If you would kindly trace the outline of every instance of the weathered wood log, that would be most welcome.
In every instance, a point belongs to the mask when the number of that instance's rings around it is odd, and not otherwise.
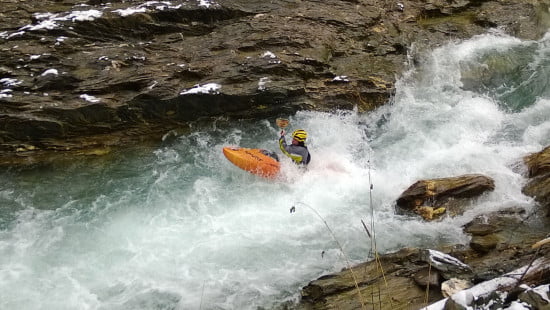
[[[463,309],[476,300],[482,298],[489,296],[492,292],[507,292],[522,284],[527,284],[540,283],[541,279],[547,279],[550,275],[550,257],[542,257],[537,259],[531,264],[518,269],[491,280],[483,282],[468,289],[459,292],[449,297],[423,308],[423,310],[430,310]]]

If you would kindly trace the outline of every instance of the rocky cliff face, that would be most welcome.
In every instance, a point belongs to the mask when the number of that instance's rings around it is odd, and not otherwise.
[[[416,51],[453,39],[470,37],[495,26],[515,36],[534,39],[540,37],[549,25],[548,1],[510,0],[408,1],[356,0],[226,0],[128,1],[77,0],[39,1],[3,0],[0,10],[0,150],[0,162],[5,164],[31,160],[51,151],[104,152],[108,147],[152,135],[157,138],[168,129],[185,128],[190,122],[211,118],[259,118],[292,113],[301,109],[325,110],[358,108],[364,111],[386,103],[391,96],[395,80],[410,61],[422,61]]]

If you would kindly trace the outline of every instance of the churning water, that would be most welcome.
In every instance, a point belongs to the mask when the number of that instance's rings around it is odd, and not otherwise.
[[[0,203],[0,309],[243,309],[270,308],[283,301],[297,301],[301,287],[321,275],[339,270],[347,264],[335,238],[353,263],[368,259],[372,247],[360,220],[374,227],[379,252],[392,251],[404,246],[431,247],[446,243],[465,243],[468,239],[460,227],[478,213],[513,206],[531,207],[534,201],[520,192],[526,181],[518,164],[522,156],[550,145],[550,35],[539,41],[525,41],[498,34],[489,34],[442,47],[427,55],[398,82],[394,101],[371,113],[342,112],[336,113],[301,112],[290,116],[291,129],[304,128],[310,133],[309,145],[313,158],[309,169],[303,173],[283,158],[283,175],[276,181],[260,178],[238,169],[224,158],[221,149],[225,144],[277,150],[277,130],[273,119],[250,122],[221,122],[166,141],[160,146],[152,148],[132,148],[103,157],[51,164],[25,170],[11,169],[1,172]],[[395,214],[393,203],[403,190],[419,179],[454,176],[469,173],[482,173],[495,179],[497,190],[478,199],[469,211],[459,217],[431,223]]]

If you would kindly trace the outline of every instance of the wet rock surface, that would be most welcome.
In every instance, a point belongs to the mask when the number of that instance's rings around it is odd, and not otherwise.
[[[527,195],[534,197],[537,202],[541,204],[544,209],[545,207],[548,216],[550,216],[550,146],[549,146],[539,152],[528,155],[523,159],[528,168],[528,175],[530,179],[528,183],[523,189],[523,192]]]
[[[297,309],[393,309],[397,308],[418,309],[456,309],[479,308],[496,309],[519,306],[529,309],[544,309],[549,306],[550,260],[550,219],[547,215],[547,197],[543,194],[549,189],[545,183],[548,178],[547,155],[549,147],[524,157],[524,168],[531,178],[525,188],[541,188],[537,200],[541,202],[530,212],[520,207],[505,208],[499,211],[483,213],[462,227],[463,231],[471,237],[468,245],[442,245],[436,250],[428,249],[406,248],[393,253],[377,256],[372,260],[334,274],[324,276],[309,283],[302,291],[302,300]],[[415,183],[399,197],[396,203],[405,208],[413,209],[429,200],[433,205],[440,205],[452,198],[471,198],[485,191],[494,189],[494,181],[479,174],[433,180],[424,180]],[[463,200],[456,205],[472,207],[471,203]],[[480,191],[473,184],[487,184]]]
[[[422,51],[453,39],[467,38],[496,27],[512,35],[530,39],[540,38],[550,24],[547,11],[548,1],[399,1],[358,0],[348,1],[281,0],[167,1],[161,2],[80,0],[50,1],[18,1],[4,0],[1,7],[0,52],[0,163],[9,164],[39,161],[44,153],[81,152],[85,149],[105,149],[150,137],[157,140],[171,128],[189,128],[191,122],[216,118],[264,118],[290,114],[303,109],[328,110],[357,108],[367,111],[385,103],[391,98],[395,80],[410,61],[421,62]]]
[[[58,156],[101,155],[121,145],[159,141],[170,129],[190,130],[191,125],[216,119],[277,117],[305,109],[326,111],[357,108],[366,112],[389,101],[393,93],[395,80],[411,63],[423,62],[422,51],[455,39],[468,38],[494,27],[524,39],[539,39],[550,26],[549,1],[515,0],[453,1],[303,0],[251,0],[146,2],[85,0],[45,1],[3,0],[0,14],[0,165],[32,163]],[[526,158],[530,181],[523,190],[540,204],[541,210],[527,219],[521,210],[490,215],[466,226],[474,241],[470,246],[451,246],[438,249],[470,266],[472,271],[454,272],[435,266],[425,256],[425,249],[404,249],[354,267],[313,281],[303,289],[301,307],[305,309],[420,308],[443,297],[438,284],[459,277],[477,284],[528,264],[535,256],[549,257],[548,244],[534,250],[530,246],[549,234],[549,188],[548,153],[547,149]],[[491,83],[491,77],[472,72],[463,78],[464,88],[475,88],[481,83]],[[519,300],[538,299],[526,292]]]
[[[486,192],[494,190],[495,187],[494,180],[486,176],[477,174],[471,174],[454,177],[425,180],[421,180],[412,185],[403,192],[399,197],[396,202],[398,210],[412,211],[427,220],[431,220],[447,212],[453,215],[463,213],[469,199],[477,197]]]
[[[302,300],[298,309],[369,309],[373,306],[377,309],[393,309],[398,308],[419,309],[441,300],[450,293],[454,294],[473,286],[502,276],[519,268],[528,266],[536,259],[542,259],[546,262],[550,262],[550,247],[548,243],[536,250],[532,245],[550,234],[550,221],[547,217],[527,216],[519,210],[508,210],[481,216],[465,226],[465,232],[472,231],[472,227],[482,221],[488,222],[494,227],[491,235],[484,230],[482,236],[492,236],[499,240],[495,246],[480,249],[475,246],[450,245],[442,247],[438,250],[407,248],[391,254],[381,255],[376,259],[353,267],[351,272],[348,268],[340,272],[322,277],[309,283],[302,291]],[[550,278],[549,263],[543,263],[540,270],[533,270],[533,274],[518,281],[514,282],[514,286],[526,285],[521,292],[534,288],[547,285]],[[511,286],[501,290],[507,294],[507,299],[501,300],[497,293],[475,299],[480,308],[484,302],[499,301],[504,308],[520,300],[519,291],[515,296]],[[444,309],[462,309],[460,303],[451,302]],[[530,304],[536,306],[536,300]],[[540,300],[536,295],[533,299]]]

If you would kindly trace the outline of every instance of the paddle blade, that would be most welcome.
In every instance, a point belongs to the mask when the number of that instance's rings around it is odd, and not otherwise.
[[[278,118],[276,120],[276,125],[280,128],[282,129],[287,127],[289,125],[289,121],[288,119]]]

